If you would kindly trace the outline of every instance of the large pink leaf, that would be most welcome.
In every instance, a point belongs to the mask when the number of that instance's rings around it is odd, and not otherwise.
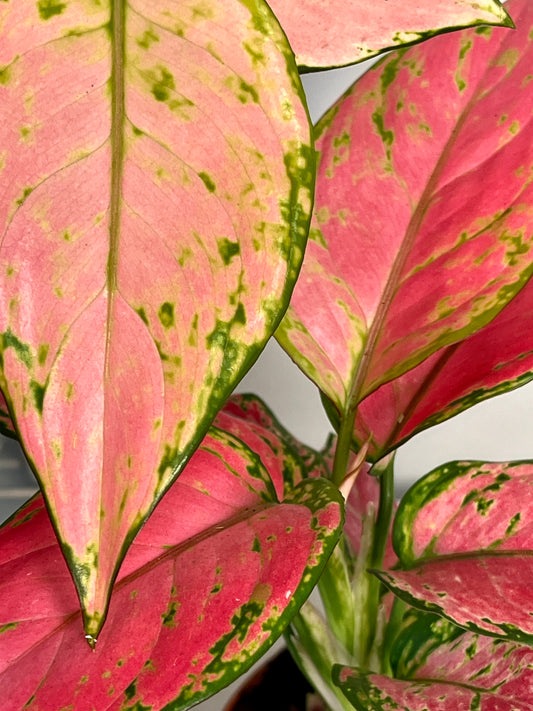
[[[467,633],[457,640],[441,646],[429,656],[425,663],[419,667],[413,679],[406,681],[338,666],[333,669],[333,677],[357,711],[497,711],[531,711],[533,707],[533,651],[529,648]]]
[[[360,404],[357,412],[354,435],[360,445],[369,443],[368,458],[377,459],[415,433],[452,416],[480,401],[528,382],[533,376],[533,351],[529,332],[533,321],[533,284],[531,280],[490,323],[468,338],[438,351],[419,365],[398,378],[383,385]]]
[[[42,485],[84,607],[87,632],[95,636],[103,623],[110,584],[129,542],[200,441],[214,415],[269,337],[287,303],[303,253],[313,174],[307,114],[300,100],[300,86],[285,37],[263,1],[216,0],[201,8],[184,0],[89,3],[19,0],[0,4],[0,257],[3,267],[0,289],[0,328],[3,357],[2,387],[28,455]]]
[[[378,573],[381,579],[398,595],[415,606],[442,614],[458,625],[487,634],[533,644],[533,537],[531,488],[533,484],[533,462],[500,463],[456,462],[440,467],[415,484],[402,501],[394,523],[393,542],[402,568]]]
[[[3,710],[16,711],[23,708],[55,711],[59,708],[109,710],[186,708],[218,690],[245,670],[270,646],[312,588],[338,536],[342,520],[341,496],[325,478],[304,479],[301,469],[291,495],[278,504],[276,490],[283,490],[283,443],[277,442],[278,453],[264,440],[254,453],[246,442],[259,443],[256,424],[250,428],[229,409],[216,420],[229,431],[213,428],[129,549],[114,588],[107,621],[93,653],[84,642],[78,600],[40,496],[18,512],[0,532],[0,649]],[[262,463],[276,460],[272,480]],[[291,467],[299,456],[293,453]]]
[[[482,4],[466,0],[442,0],[437,3],[432,0],[376,0],[347,0],[343,2],[318,0],[271,0],[270,4],[287,34],[299,65],[311,68],[337,66],[355,63],[402,45],[417,43],[440,32],[456,28],[484,24],[511,24],[508,16],[499,2],[491,0]]]
[[[319,124],[320,161],[314,224],[301,275],[288,312],[278,332],[281,344],[343,414],[382,384],[402,375],[438,350],[468,336],[489,322],[528,281],[533,268],[530,252],[533,236],[533,185],[530,178],[533,163],[532,120],[533,5],[525,0],[512,0],[507,4],[519,29],[484,28],[441,36],[407,51],[394,52],[364,76]]]

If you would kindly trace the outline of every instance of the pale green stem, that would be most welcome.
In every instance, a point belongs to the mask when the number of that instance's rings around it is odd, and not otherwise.
[[[355,407],[349,407],[347,412],[341,418],[336,447],[332,475],[332,479],[335,485],[340,487],[346,476],[348,471],[348,464],[350,458],[354,427],[357,410]]]
[[[379,508],[374,533],[374,538],[371,553],[369,557],[369,569],[378,569],[382,567],[385,552],[388,540],[394,505],[394,453],[375,464],[373,474],[379,476],[380,492]],[[366,609],[366,618],[367,624],[363,626],[367,636],[361,647],[362,659],[362,664],[366,667],[372,651],[372,647],[376,641],[382,584],[372,573],[368,573],[368,593]]]

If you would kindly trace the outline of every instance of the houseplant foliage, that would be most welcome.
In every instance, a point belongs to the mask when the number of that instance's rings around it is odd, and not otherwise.
[[[450,463],[417,483],[393,515],[394,449],[412,434],[530,378],[531,271],[533,146],[528,138],[533,107],[533,3],[512,0],[506,5],[518,29],[498,2],[408,3],[319,3],[310,2],[305,23],[292,3],[255,0],[114,2],[6,0],[0,6],[1,348],[1,428],[21,442],[43,490],[5,524],[0,534],[0,651],[2,687],[10,709],[186,709],[229,683],[263,654],[292,620],[287,644],[331,709],[458,708],[459,699],[482,708],[529,708],[532,628],[527,583],[504,599],[519,566],[529,581],[530,539],[526,500],[533,464]],[[320,389],[338,436],[320,453],[299,444],[254,396],[227,397],[275,330],[280,343]],[[311,130],[298,71],[345,64],[441,33],[441,37],[386,55]],[[325,614],[304,601],[317,581]]]

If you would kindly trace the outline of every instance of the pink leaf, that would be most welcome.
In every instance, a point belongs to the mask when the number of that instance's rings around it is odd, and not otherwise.
[[[533,644],[533,527],[531,523],[531,488],[533,481],[533,462],[504,463],[456,462],[440,467],[415,484],[402,501],[394,522],[393,541],[402,569],[377,573],[383,582],[399,596],[414,606],[444,615],[458,625],[468,629],[529,644]]]
[[[528,382],[533,376],[533,354],[528,333],[533,316],[533,284],[529,282],[492,321],[470,337],[438,351],[416,367],[394,380],[383,385],[360,404],[356,419],[354,436],[360,445],[370,440],[369,458],[377,459],[419,431],[447,419],[478,402]]]
[[[532,120],[533,5],[525,0],[512,0],[508,5],[519,29],[483,28],[445,35],[406,51],[396,51],[367,73],[318,125],[320,161],[315,211],[315,224],[291,306],[278,332],[281,344],[343,414],[385,383],[402,375],[437,351],[468,336],[488,323],[528,281],[533,268],[530,252],[533,232],[533,184],[530,178],[533,163]]]
[[[357,711],[429,711],[466,711],[474,709],[481,711],[529,711],[533,708],[533,652],[531,648],[470,634],[466,634],[456,640],[444,645],[433,652],[410,680],[400,680],[345,667],[335,666],[333,672],[333,680],[338,684]]]
[[[187,708],[220,689],[250,666],[273,642],[311,590],[339,534],[342,521],[341,496],[326,479],[302,479],[290,496],[278,503],[273,484],[262,462],[265,453],[273,454],[270,443],[263,442],[259,456],[248,447],[246,440],[257,441],[257,429],[225,411],[216,423],[228,425],[228,433],[213,427],[181,477],[176,481],[130,547],[114,587],[107,621],[93,653],[83,641],[81,619],[77,597],[40,496],[21,509],[0,531],[1,604],[0,649],[3,710],[18,711],[23,708],[51,711],[61,708],[107,710]],[[283,466],[284,455],[279,453],[278,468]]]
[[[298,64],[307,67],[324,67],[345,65],[361,61],[389,49],[394,49],[401,45],[417,43],[440,32],[455,28],[483,24],[510,24],[509,19],[503,7],[497,2],[478,3],[467,0],[447,0],[436,3],[432,0],[419,1],[407,0],[346,0],[342,2],[325,2],[321,0],[308,0],[297,2],[293,0],[271,0],[270,4],[281,23],[295,52]]]
[[[95,637],[104,620],[110,587],[129,542],[200,442],[216,412],[263,347],[285,309],[300,264],[307,228],[313,172],[307,114],[300,100],[301,89],[285,38],[264,2],[213,1],[207,13],[175,0],[122,4],[19,0],[0,4],[0,259],[4,269],[0,289],[0,327],[3,367],[0,382],[24,446],[41,483],[84,608],[87,632]]]

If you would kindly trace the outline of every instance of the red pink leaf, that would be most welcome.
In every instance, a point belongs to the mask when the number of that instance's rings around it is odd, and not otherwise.
[[[278,503],[274,486],[262,461],[274,455],[270,442],[263,442],[258,454],[246,445],[248,435],[257,444],[257,428],[225,411],[217,423],[228,426],[228,433],[213,427],[181,477],[175,482],[129,549],[114,588],[107,621],[93,653],[83,640],[81,615],[77,596],[40,496],[33,498],[0,531],[0,657],[3,666],[0,672],[4,711],[18,711],[22,708],[56,711],[60,706],[74,710],[185,709],[223,687],[253,663],[272,644],[312,588],[340,532],[342,511],[341,496],[326,479],[305,479],[303,470],[291,496]],[[282,468],[285,456],[279,452],[278,468]]]
[[[529,282],[492,321],[472,336],[438,351],[419,365],[398,378],[383,385],[360,404],[356,419],[354,436],[359,445],[369,442],[368,459],[378,459],[417,432],[445,420],[478,402],[526,383],[533,377],[533,353],[530,340],[530,328],[533,317],[533,284]]]
[[[206,11],[176,0],[88,3],[80,1],[19,0],[0,4],[0,259],[3,271],[0,286],[0,349],[3,357],[0,383],[25,449],[42,487],[83,605],[87,632],[95,637],[104,621],[110,586],[130,541],[200,442],[216,412],[265,344],[286,306],[300,264],[306,236],[314,172],[307,114],[301,100],[301,88],[286,40],[264,1],[213,0]]]
[[[524,0],[512,0],[506,5],[516,20],[517,31],[500,28],[480,28],[442,36],[406,51],[397,51],[372,68],[323,119],[318,126],[320,158],[314,224],[301,275],[288,312],[278,332],[282,345],[342,414],[385,383],[402,375],[436,352],[468,336],[488,323],[529,280],[533,267],[530,253],[533,233],[533,184],[530,177],[533,165],[532,120],[533,4]]]
[[[533,645],[533,527],[531,522],[533,462],[498,463],[456,462],[440,467],[415,484],[402,501],[394,522],[393,543],[402,568],[377,573],[383,582],[397,595],[416,607],[439,613],[464,628]]]
[[[475,635],[469,633],[435,650],[410,680],[400,680],[345,667],[336,666],[333,670],[334,683],[338,684],[357,711],[463,711],[531,711],[533,707],[533,651],[527,647]]]
[[[482,24],[510,24],[509,18],[499,2],[487,2],[482,5],[466,0],[441,0],[438,4],[431,0],[420,1],[408,0],[346,0],[342,2],[325,2],[321,0],[308,0],[297,2],[293,0],[271,0],[270,4],[287,34],[299,65],[310,68],[346,65],[361,61],[401,45],[416,43],[450,29]]]

